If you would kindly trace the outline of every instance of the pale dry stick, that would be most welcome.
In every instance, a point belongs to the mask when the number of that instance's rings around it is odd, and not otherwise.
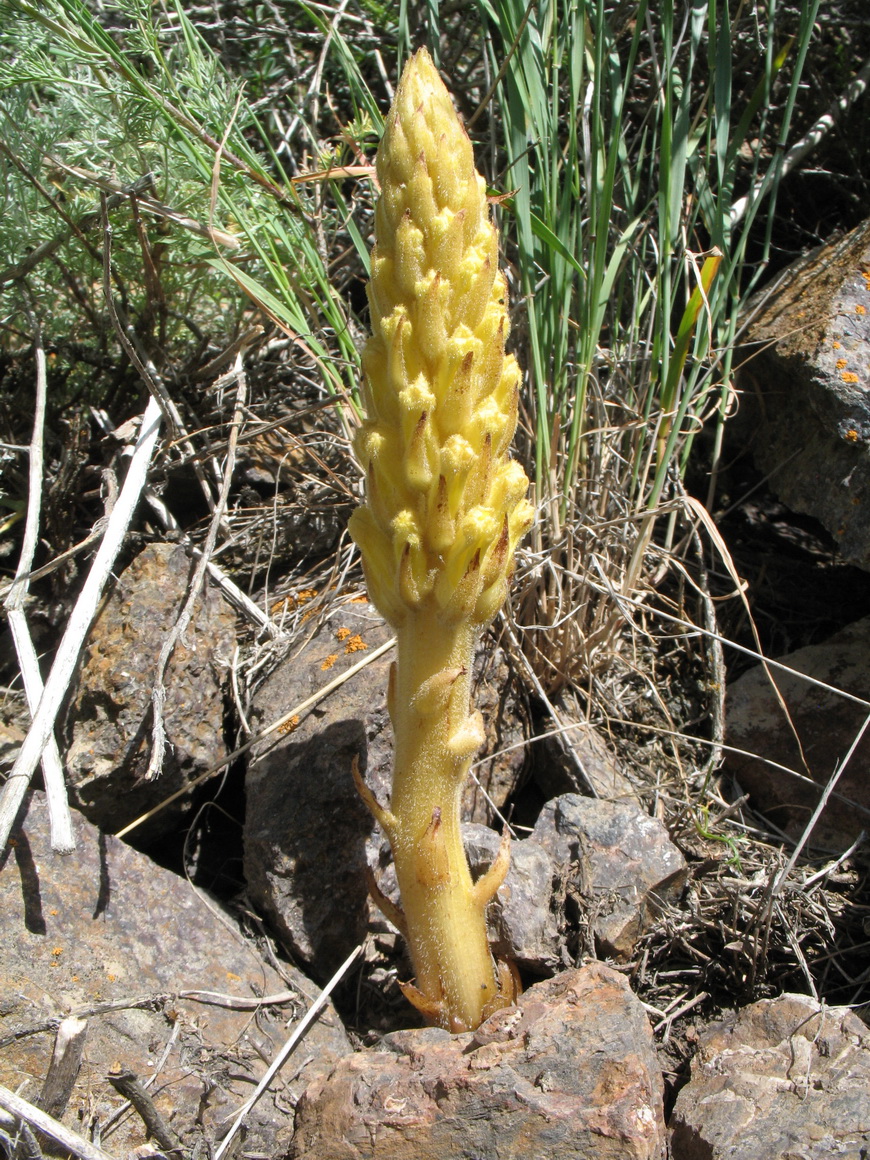
[[[702,991],[674,1010],[664,1012],[659,1022],[653,1029],[654,1033],[665,1030],[664,1042],[667,1043],[670,1033],[670,1029],[674,1021],[686,1014],[696,1006],[710,997],[708,992]]]
[[[69,1129],[49,1115],[4,1087],[0,1085],[0,1107],[46,1135],[82,1160],[116,1160],[111,1155]]]
[[[361,944],[354,949],[325,986],[311,1007],[302,1018],[275,1057],[253,1093],[238,1112],[227,1134],[214,1154],[214,1160],[220,1160],[229,1147],[245,1118],[258,1101],[297,1044],[322,1011],[331,993],[344,977],[362,951],[364,946]]]
[[[38,541],[44,466],[44,428],[47,393],[46,358],[39,326],[34,319],[36,376],[34,427],[29,452],[29,479],[27,512],[21,552],[14,580],[4,602],[21,672],[29,710],[32,716],[35,712],[43,692],[42,676],[23,606],[29,587],[29,576]],[[41,757],[50,823],[50,838],[52,850],[60,855],[72,852],[76,845],[67,798],[62,763],[56,740],[52,734]]]
[[[208,564],[209,575],[220,588],[230,603],[253,624],[273,638],[279,639],[286,635],[267,614],[262,611],[226,574],[220,567],[210,560]],[[182,529],[164,502],[159,498],[151,487],[146,485],[143,491],[143,497],[157,516],[166,531],[171,531],[177,538],[179,543],[197,558],[201,555],[201,550]],[[102,534],[104,521],[97,521],[91,534],[83,541],[68,552],[60,555],[48,565],[31,574],[30,579],[39,578],[58,566],[72,554],[84,549]],[[93,417],[106,433],[115,434],[116,429],[104,411],[92,408]]]
[[[801,889],[805,892],[817,882],[831,874],[846,862],[851,859],[867,838],[867,830],[862,830],[854,842],[841,854],[834,860],[803,881]]]
[[[276,1006],[299,1000],[299,994],[293,990],[288,990],[270,995],[247,997],[230,995],[218,992],[197,990],[188,990],[177,993],[178,998],[233,1010],[252,1010],[256,1011],[265,1006]]]
[[[58,713],[74,674],[79,654],[142,492],[160,429],[161,413],[158,402],[151,396],[145,410],[138,439],[122,488],[108,521],[103,539],[95,555],[86,581],[71,613],[30,727],[0,797],[0,850],[4,849],[34,771],[52,734]]]
[[[98,541],[104,532],[107,514],[96,520],[92,528],[85,538],[76,544],[52,558],[48,563],[28,573],[26,577],[21,577],[29,582],[41,579],[51,574],[68,561],[75,557]],[[0,598],[5,597],[11,590],[14,582],[9,582],[4,586],[0,586]],[[115,486],[114,494],[110,493],[104,502],[108,511],[114,501],[117,491]],[[104,479],[114,479],[113,473],[108,469],[103,470]]]
[[[139,826],[150,819],[180,797],[186,795],[194,788],[250,750],[253,746],[291,722],[294,717],[313,706],[394,646],[396,642],[395,638],[391,638],[361,661],[354,665],[274,721],[268,726],[231,753],[199,775],[182,789],[177,791],[119,831],[115,836],[122,838]]]
[[[819,119],[811,127],[804,137],[785,154],[780,171],[780,180],[787,176],[820,142],[834,127],[839,119],[848,112],[856,100],[864,94],[870,84],[870,59],[863,65],[846,89]],[[745,215],[749,207],[763,191],[767,180],[766,176],[757,182],[749,194],[737,200],[729,212],[730,224],[733,226],[739,223]]]
[[[63,1020],[58,1027],[51,1061],[38,1100],[38,1106],[51,1115],[57,1118],[61,1117],[65,1111],[79,1073],[88,1027],[86,1019],[70,1016]]]
[[[183,641],[197,601],[202,591],[209,562],[226,509],[235,463],[238,434],[243,418],[243,409],[247,394],[247,381],[242,364],[241,354],[237,354],[232,374],[236,381],[237,391],[233,417],[230,426],[227,452],[221,487],[197,565],[188,586],[188,593],[183,607],[176,621],[163,643],[158,660],[151,696],[153,717],[152,728],[152,747],[147,769],[144,776],[146,781],[155,779],[161,770],[165,745],[164,707],[166,694],[164,680],[168,664],[179,639]]]
[[[774,911],[796,960],[796,961],[806,981],[809,992],[814,1000],[819,1001],[819,994],[808,963],[799,941],[779,902],[775,901],[772,906],[771,915]],[[770,913],[764,939],[764,958],[767,959],[767,950],[769,943]]]
[[[0,1050],[18,1041],[36,1035],[57,1030],[65,1018],[87,1019],[123,1010],[159,1010],[163,1005],[183,999],[208,1005],[241,1010],[258,1010],[263,1007],[284,1005],[299,998],[297,991],[289,990],[262,996],[234,996],[215,992],[196,990],[162,992],[92,1004],[74,1009],[64,1017],[54,1017],[42,1020],[25,1027],[20,1027],[4,1036],[0,1036]]]

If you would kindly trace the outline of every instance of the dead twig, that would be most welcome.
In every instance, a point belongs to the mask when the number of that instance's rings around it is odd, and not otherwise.
[[[29,576],[38,542],[44,467],[44,428],[47,394],[46,358],[39,323],[31,316],[34,333],[34,349],[36,368],[33,433],[29,451],[29,481],[27,513],[21,553],[15,577],[4,601],[31,717],[35,713],[44,689],[38,658],[33,644],[23,605],[29,588]],[[62,763],[56,741],[52,733],[41,757],[50,823],[51,845],[55,852],[65,854],[75,849],[75,841],[65,787]]]
[[[158,776],[162,764],[165,742],[165,733],[163,712],[166,693],[164,679],[167,667],[178,640],[183,638],[192,617],[195,605],[202,591],[210,559],[226,509],[235,465],[237,441],[247,395],[247,380],[243,368],[241,354],[237,354],[233,371],[237,386],[235,406],[229,433],[228,446],[220,492],[211,519],[208,532],[192,578],[189,584],[187,597],[175,624],[165,638],[157,664],[157,671],[151,693],[153,715],[152,730],[152,750],[144,779],[151,780]]]
[[[158,993],[135,998],[114,1000],[75,1009],[68,1016],[49,1018],[16,1030],[0,1038],[0,1050],[21,1039],[56,1030],[66,1019],[86,1019],[121,1010],[158,1009],[168,1003],[184,1000],[239,1010],[258,1010],[263,1007],[277,1006],[296,1001],[299,996],[295,991],[289,990],[261,997],[234,996],[211,991],[189,990],[190,991]]]
[[[61,1021],[58,1027],[52,1058],[37,1103],[42,1110],[56,1118],[60,1118],[65,1111],[80,1069],[88,1025],[86,1020],[78,1017],[69,1017]]]
[[[220,1160],[227,1150],[244,1120],[263,1094],[296,1045],[302,1038],[310,1025],[318,1018],[330,995],[349,970],[363,949],[361,944],[351,953],[322,990],[313,1004],[297,1025],[288,1039],[278,1052],[253,1093],[238,1112],[227,1134],[214,1154],[214,1160]]]
[[[151,1097],[135,1074],[128,1069],[109,1072],[106,1078],[116,1091],[132,1104],[145,1125],[148,1133],[165,1152],[180,1152],[182,1147],[180,1139],[166,1124],[156,1107]]]

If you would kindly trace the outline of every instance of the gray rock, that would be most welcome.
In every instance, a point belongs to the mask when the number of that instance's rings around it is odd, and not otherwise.
[[[298,1104],[290,1160],[525,1160],[660,1160],[664,1150],[662,1081],[649,1025],[642,1007],[620,975],[595,962],[533,986],[514,1006],[495,1013],[475,1032],[452,1036],[438,1028],[388,1035],[380,1052],[360,1052],[341,1060],[328,1077],[311,1083]]]
[[[530,839],[512,841],[510,867],[505,881],[489,908],[488,917],[492,948],[497,957],[512,960],[524,968],[539,974],[549,973],[560,965],[560,939],[556,919],[551,909],[555,868],[551,857],[542,846]],[[485,872],[497,854],[501,841],[500,835],[487,827],[467,823],[463,828],[463,837],[472,875],[475,879]]]
[[[34,793],[0,863],[0,1083],[32,1101],[38,1096],[52,1055],[54,1023],[71,1011],[86,1012],[88,1025],[83,1064],[63,1121],[78,1132],[94,1120],[103,1126],[123,1102],[105,1078],[109,1070],[131,1070],[143,1082],[155,1078],[151,1093],[164,1120],[188,1149],[204,1135],[211,1143],[219,1140],[288,1034],[286,1023],[303,1015],[316,988],[292,968],[287,984],[212,900],[207,902],[185,881],[113,837],[101,833],[73,811],[77,850],[67,857],[52,853],[44,795]],[[289,1141],[291,1120],[288,1109],[311,1079],[328,1071],[350,1048],[334,1009],[328,1007],[250,1116],[242,1151],[281,1156]],[[101,1144],[113,1154],[123,1156],[146,1142],[145,1128],[136,1115],[124,1117]],[[276,1006],[256,1007],[257,998],[289,991],[298,996]],[[218,1001],[205,1002],[179,996],[180,992],[210,992]]]
[[[66,765],[71,801],[93,823],[109,831],[117,831],[182,788],[227,755],[224,737],[224,694],[235,643],[235,615],[218,591],[207,588],[199,601],[184,641],[178,643],[166,672],[165,724],[167,741],[160,778],[143,781],[150,754],[151,694],[159,653],[185,599],[192,563],[183,548],[161,543],[145,548],[121,575],[103,601],[88,638],[85,656],[66,718],[67,747]],[[179,813],[190,807],[184,797],[137,829],[136,841],[148,841],[178,824]]]
[[[585,904],[588,919],[601,953],[621,958],[629,957],[637,941],[668,903],[678,898],[685,883],[687,871],[684,857],[670,840],[663,824],[632,805],[600,801],[567,793],[546,804],[535,826],[531,837],[549,852],[560,873],[566,878],[566,891],[580,893]]]
[[[690,1082],[679,1093],[671,1119],[672,1160],[830,1160],[834,1157],[866,1156],[870,1140],[870,1031],[849,1008],[827,1008],[807,996],[783,995],[776,999],[757,1002],[702,1032],[692,1065]]]
[[[870,219],[841,239],[819,249],[795,265],[753,323],[747,338],[752,345],[740,381],[742,397],[737,433],[745,437],[760,469],[771,476],[771,486],[792,510],[808,513],[822,522],[838,543],[844,559],[870,569],[870,300]]]
[[[749,795],[752,807],[763,812],[794,838],[801,834],[820,797],[821,790],[846,755],[864,723],[865,708],[805,681],[799,674],[805,674],[865,699],[870,689],[870,618],[863,618],[822,643],[804,648],[780,659],[799,675],[771,670],[789,712],[790,724],[761,665],[751,670],[729,685],[726,700],[726,739],[730,747],[745,752],[726,755],[726,769]],[[838,852],[848,847],[862,829],[870,828],[870,786],[866,774],[870,757],[870,735],[863,736],[814,829],[811,844]],[[799,749],[792,726],[802,743]]]
[[[288,948],[322,979],[327,978],[372,926],[383,928],[383,919],[369,901],[365,868],[373,870],[385,895],[395,896],[388,844],[358,796],[350,772],[355,755],[370,788],[386,805],[392,774],[392,729],[386,707],[386,689],[392,653],[381,657],[323,700],[280,741],[257,752],[248,774],[244,864],[251,898],[267,913]],[[254,714],[263,725],[288,711],[391,637],[391,632],[369,604],[350,603],[309,641],[301,655],[279,667],[257,694]],[[477,703],[483,713],[487,736],[484,752],[494,754],[523,735],[521,725],[504,707],[506,663],[480,652],[475,666]],[[496,757],[478,772],[479,782],[499,807],[518,782],[523,762],[522,748]],[[489,820],[492,810],[479,786],[469,781],[463,801],[465,817]]]
[[[376,660],[316,706],[277,743],[256,750],[246,778],[247,804],[244,837],[244,868],[250,898],[267,914],[284,943],[297,959],[311,966],[320,980],[325,981],[366,934],[370,917],[366,868],[388,859],[388,847],[352,783],[351,768],[355,756],[370,787],[382,801],[388,798],[392,745],[385,693],[391,655]],[[298,657],[278,668],[257,693],[253,714],[261,726],[284,714],[390,638],[391,633],[369,605],[352,604],[343,609],[339,620],[324,627]]]
[[[641,808],[641,804],[634,786],[605,740],[593,725],[583,719],[583,712],[573,691],[565,691],[558,700],[559,722],[564,732],[557,736],[544,737],[535,765],[535,780],[548,800],[565,793],[593,791],[600,800],[627,802]]]

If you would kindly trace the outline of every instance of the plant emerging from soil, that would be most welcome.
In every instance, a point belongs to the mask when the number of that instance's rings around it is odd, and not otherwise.
[[[367,503],[353,514],[350,529],[362,552],[370,597],[397,632],[398,658],[390,674],[389,708],[395,732],[395,763],[390,811],[382,809],[358,779],[363,795],[390,838],[404,911],[398,918],[409,943],[418,982],[404,993],[430,1020],[454,1031],[475,1028],[492,1009],[512,1000],[515,988],[506,963],[495,970],[487,939],[485,909],[504,879],[509,857],[506,843],[490,870],[473,884],[460,837],[460,796],[471,758],[484,740],[480,713],[469,713],[471,667],[476,639],[504,603],[516,542],[532,522],[525,472],[507,454],[517,421],[519,369],[513,356],[506,356],[506,283],[498,267],[498,236],[491,223],[484,181],[475,170],[471,144],[427,51],[421,49],[405,67],[376,160],[380,187],[369,296],[373,332],[363,355],[366,420],[355,443],[366,472]]]

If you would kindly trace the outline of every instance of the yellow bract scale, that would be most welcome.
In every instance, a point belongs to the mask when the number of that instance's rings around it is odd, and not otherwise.
[[[436,400],[435,396],[429,388],[428,382],[425,376],[421,374],[407,387],[400,391],[398,396],[400,408],[404,416],[416,423],[422,413],[430,413],[435,406]]]
[[[477,506],[467,513],[461,522],[460,533],[468,546],[485,550],[496,540],[501,529],[501,522],[494,511],[488,507]]]

